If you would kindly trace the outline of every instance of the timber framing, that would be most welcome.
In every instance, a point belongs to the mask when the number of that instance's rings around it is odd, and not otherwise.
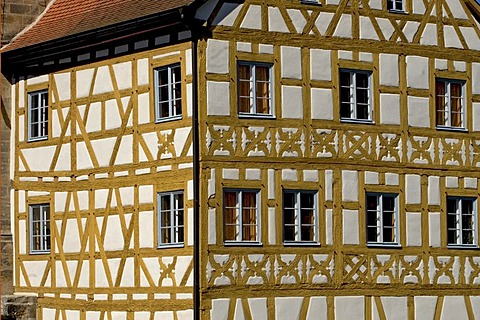
[[[199,1],[189,6],[122,24],[5,53],[11,68],[5,72],[12,81],[12,201],[15,236],[15,292],[37,294],[41,320],[140,320],[167,317],[173,319],[308,319],[388,319],[395,315],[407,319],[463,317],[473,319],[480,314],[480,259],[479,255],[480,205],[480,29],[478,5],[472,0],[404,0],[405,13],[388,11],[387,0],[321,0],[316,4],[299,1],[251,0],[243,1]],[[315,215],[310,225],[316,241],[286,241],[285,193],[313,194]],[[238,110],[242,93],[239,66],[249,64],[268,68],[263,80],[269,87],[263,93],[271,102],[267,114]],[[256,197],[246,215],[259,234],[254,241],[230,241],[225,227],[232,224],[226,212],[234,207],[225,199],[225,190],[248,191]],[[367,199],[371,194],[395,197],[394,241],[372,241],[367,231],[372,210]],[[367,76],[367,118],[346,117],[341,111],[346,86],[340,79],[343,70]],[[162,205],[158,196],[172,193],[183,195],[176,214],[181,211],[184,242],[161,247]],[[439,125],[440,108],[437,81],[454,81],[460,88],[462,125]],[[29,209],[32,204],[50,205],[50,251],[32,255],[30,237],[32,225]],[[29,142],[29,93],[48,90],[48,139]],[[179,65],[179,78],[174,78],[178,117],[159,119],[158,110],[166,100],[159,98],[160,86],[155,69]],[[448,199],[471,200],[471,226],[472,236],[461,243],[451,243],[452,213]],[[254,82],[248,89],[261,92],[262,85]]]

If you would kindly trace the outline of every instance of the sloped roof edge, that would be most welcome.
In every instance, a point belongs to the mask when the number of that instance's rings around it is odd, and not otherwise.
[[[191,5],[196,0],[170,0],[166,1],[160,0],[53,0],[36,20],[19,33],[12,41],[1,50],[3,53],[25,48],[100,29],[165,12]]]

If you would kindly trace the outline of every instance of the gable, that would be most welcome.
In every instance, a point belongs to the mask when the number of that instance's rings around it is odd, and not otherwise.
[[[294,35],[309,38],[323,39],[330,38],[342,38],[360,40],[386,41],[404,44],[413,44],[462,49],[480,50],[480,25],[475,18],[478,5],[467,0],[404,0],[405,12],[392,12],[384,8],[386,1],[374,0],[321,0],[321,5],[303,4],[299,2],[274,0],[268,1],[263,4],[254,0],[250,0],[240,4],[214,0],[206,2],[203,8],[210,7],[210,15],[207,21],[212,30],[220,32],[227,31],[236,31],[249,34],[263,32]]]

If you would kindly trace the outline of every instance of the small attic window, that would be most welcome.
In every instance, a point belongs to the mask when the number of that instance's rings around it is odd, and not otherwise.
[[[405,11],[405,5],[404,0],[387,0],[387,9],[389,12],[404,13]]]

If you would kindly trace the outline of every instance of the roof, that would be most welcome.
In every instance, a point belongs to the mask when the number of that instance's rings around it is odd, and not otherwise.
[[[195,0],[53,0],[38,19],[15,37],[9,45],[5,46],[2,50],[4,52],[27,47],[38,44],[85,32],[152,15],[171,10],[191,4]]]

